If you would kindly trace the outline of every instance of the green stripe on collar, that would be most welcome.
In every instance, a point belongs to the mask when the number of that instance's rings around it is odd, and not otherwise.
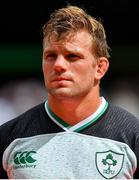
[[[48,103],[47,101],[46,106],[48,111],[51,116],[52,117],[59,123],[63,126],[67,128],[71,127],[71,126],[60,118],[54,113],[53,113],[48,104]]]
[[[97,115],[99,116],[97,116],[93,119],[91,120],[93,121],[90,121],[82,126],[74,130],[74,132],[78,132],[84,129],[98,120],[106,110],[108,107],[108,103],[107,101],[103,110],[102,108],[102,111]],[[69,130],[70,130],[70,129],[69,128]]]
[[[92,115],[78,123],[73,126],[70,125],[64,121],[55,114],[53,113],[48,104],[48,101],[45,102],[45,109],[50,118],[59,126],[66,131],[78,132],[89,126],[98,120],[104,113],[107,109],[108,107],[108,103],[102,96],[101,98],[102,102],[97,110]]]

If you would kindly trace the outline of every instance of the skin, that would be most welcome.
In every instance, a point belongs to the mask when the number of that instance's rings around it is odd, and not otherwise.
[[[86,118],[96,111],[100,104],[99,89],[100,80],[106,72],[109,66],[108,60],[104,57],[96,58],[92,51],[92,45],[91,36],[85,30],[81,30],[71,35],[70,33],[69,37],[58,41],[53,36],[49,42],[46,37],[44,40],[43,49],[43,62],[42,64],[45,84],[48,92],[48,102],[51,109],[54,113],[70,125],[74,125],[79,122]]]

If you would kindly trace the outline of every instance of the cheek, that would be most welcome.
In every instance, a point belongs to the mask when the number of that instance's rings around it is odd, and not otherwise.
[[[42,64],[42,67],[44,74],[47,74],[51,68],[49,64],[48,63],[44,61]]]
[[[45,81],[47,81],[50,71],[49,73],[49,69],[50,70],[49,66],[45,63],[43,63],[42,66],[43,73]]]
[[[77,74],[77,78],[79,76],[85,79],[88,79],[89,77],[89,79],[94,77],[96,70],[93,66],[92,64],[88,65],[83,64],[85,65],[81,66],[80,66],[75,70]]]
[[[94,84],[95,78],[96,70],[97,69],[93,68],[93,66],[89,65],[91,66],[87,67],[87,70],[82,73],[83,79],[82,77],[82,81],[86,84]]]

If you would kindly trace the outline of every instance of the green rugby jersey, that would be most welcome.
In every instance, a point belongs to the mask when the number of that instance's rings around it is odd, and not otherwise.
[[[21,179],[44,179],[101,179],[126,179],[139,178],[138,170],[139,162],[139,120],[126,111],[118,107],[110,105],[109,106],[103,97],[102,103],[96,112],[89,117],[74,126],[70,126],[52,112],[47,102],[41,104],[35,107],[0,127],[0,156],[1,160],[0,169],[0,178]]]

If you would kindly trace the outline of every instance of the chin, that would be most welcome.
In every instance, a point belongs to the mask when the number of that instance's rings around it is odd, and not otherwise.
[[[65,88],[64,90],[64,88],[60,88],[60,89],[51,90],[49,93],[54,97],[58,99],[62,99],[69,98],[73,97],[73,93],[72,95],[71,91],[68,91],[70,90]]]

